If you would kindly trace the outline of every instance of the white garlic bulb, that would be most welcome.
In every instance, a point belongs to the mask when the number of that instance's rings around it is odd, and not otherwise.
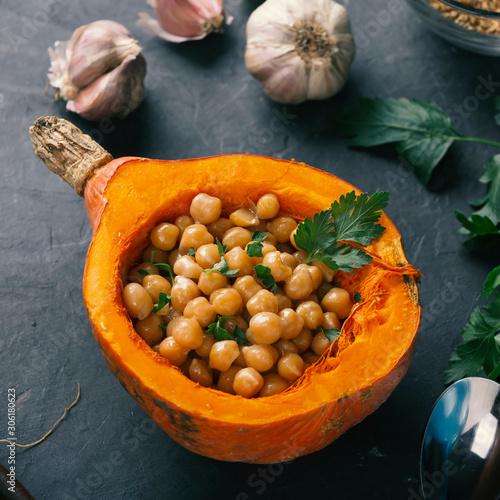
[[[340,91],[346,82],[353,57],[355,52],[354,39],[351,33],[349,16],[345,8],[332,0],[267,0],[251,14],[247,24],[247,45],[245,55],[245,63],[249,72],[260,81],[266,94],[280,103],[295,104],[308,100],[316,100],[328,98]]]
[[[223,0],[146,0],[155,10],[157,20],[152,18],[149,14],[141,12],[137,24],[141,28],[170,42],[180,43],[186,41],[202,39],[210,33],[221,31],[223,23],[230,24],[233,18],[225,16]]]
[[[80,27],[73,32],[70,40],[62,42],[58,40],[49,51],[51,63],[48,78],[53,89],[55,99],[65,99],[67,103],[66,108],[90,120],[98,120],[116,116],[124,118],[139,105],[144,96],[144,80],[146,69],[146,64],[139,44],[123,25],[109,20],[101,20]]]

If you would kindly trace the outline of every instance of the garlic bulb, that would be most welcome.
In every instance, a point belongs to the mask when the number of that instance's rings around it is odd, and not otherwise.
[[[101,20],[82,26],[75,30],[68,42],[57,41],[53,48],[48,49],[51,62],[48,76],[50,85],[54,88],[54,98],[68,100],[66,108],[90,120],[98,120],[115,116],[124,118],[139,105],[145,95],[143,82],[146,70],[145,60],[141,52],[141,47],[124,26],[113,21]]]
[[[158,21],[145,13],[139,13],[139,19],[137,25],[154,34],[168,41],[177,43],[192,40],[198,40],[213,32],[220,31],[225,18],[223,0],[146,0],[154,8]],[[230,24],[232,18],[226,18],[226,23]]]
[[[280,103],[297,104],[306,100],[316,100],[328,98],[340,91],[346,82],[355,50],[353,37],[351,33],[349,17],[345,8],[332,0],[267,0],[251,14],[247,24],[247,45],[245,55],[245,63],[249,72],[260,81],[266,94]]]

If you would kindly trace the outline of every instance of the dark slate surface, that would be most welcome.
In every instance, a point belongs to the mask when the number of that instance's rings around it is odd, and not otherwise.
[[[145,2],[110,2],[66,0],[0,0],[0,162],[0,307],[0,438],[7,435],[7,389],[14,388],[17,396],[16,433],[20,442],[34,442],[52,426],[81,385],[81,400],[47,440],[32,449],[16,450],[16,474],[36,499],[240,499],[249,498],[388,499],[417,498],[419,446],[423,428],[435,398],[441,393],[446,360],[456,343],[493,261],[473,255],[462,249],[453,210],[469,211],[467,202],[481,197],[485,188],[477,182],[484,162],[495,152],[473,144],[455,145],[434,178],[432,189],[423,188],[390,148],[370,152],[348,149],[345,140],[334,136],[327,119],[356,95],[430,98],[450,112],[457,127],[465,134],[494,138],[499,133],[493,122],[493,104],[500,80],[498,60],[458,50],[432,35],[402,0],[347,0],[359,49],[346,89],[332,100],[287,107],[268,100],[244,68],[245,23],[257,0],[228,0],[225,5],[235,20],[222,36],[212,36],[201,42],[173,45],[143,34],[134,26],[137,11],[146,9]],[[82,201],[67,185],[48,172],[32,151],[27,128],[37,116],[54,114],[69,118],[103,144],[114,156],[131,155],[172,159],[241,152],[296,159],[340,176],[365,191],[390,190],[392,200],[387,212],[403,235],[408,258],[425,275],[420,290],[424,313],[414,359],[407,375],[383,407],[326,449],[291,463],[269,466],[219,462],[189,453],[160,431],[124,390],[106,366],[90,331],[81,295],[81,277],[91,232]],[[141,42],[148,62],[147,99],[128,120],[115,122],[111,133],[66,112],[63,104],[54,102],[44,94],[49,63],[46,48],[56,40],[67,40],[77,26],[108,17],[127,25]],[[485,100],[474,100],[476,89],[483,79],[494,82]],[[0,446],[0,463],[6,464],[9,451],[3,442]],[[379,13],[392,9],[390,18]]]

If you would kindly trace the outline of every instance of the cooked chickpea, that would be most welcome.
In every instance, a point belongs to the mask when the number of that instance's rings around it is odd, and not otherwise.
[[[206,225],[215,222],[220,217],[221,211],[221,200],[217,198],[204,193],[200,193],[193,198],[190,207],[190,214],[195,222]]]
[[[293,254],[299,263],[304,263],[307,259],[308,256],[307,253],[301,250],[299,250],[293,253]]]
[[[316,355],[320,356],[330,347],[331,343],[322,331],[318,331],[314,336],[311,343],[311,349]]]
[[[253,334],[253,338],[257,344],[272,344],[279,340],[282,332],[283,326],[281,318],[277,314],[270,312],[260,312],[250,318],[249,326]]]
[[[260,219],[271,219],[277,216],[280,208],[280,204],[278,198],[275,194],[269,193],[260,197],[256,204],[257,208],[257,213]]]
[[[194,222],[194,221],[190,216],[186,215],[181,215],[175,219],[175,224],[179,229],[179,236],[182,236],[183,233],[187,227],[195,223]]]
[[[159,300],[159,296],[160,292],[170,295],[171,289],[171,284],[167,279],[162,276],[158,275],[146,275],[143,280],[142,285],[146,290],[151,297],[153,301],[153,303],[157,304]]]
[[[173,330],[175,326],[176,322],[183,318],[182,314],[179,313],[179,315],[171,319],[167,322],[167,326],[165,332],[167,337],[168,337],[172,336]],[[171,311],[175,311],[175,309],[171,308]]]
[[[282,252],[280,257],[281,257],[282,262],[288,266],[293,270],[299,265],[299,263],[295,256],[293,254],[285,252]]]
[[[281,252],[277,251],[273,251],[268,253],[264,256],[262,264],[270,268],[271,274],[275,280],[277,282],[285,280],[292,275],[292,268],[285,264],[281,259]]]
[[[260,312],[272,312],[278,314],[279,309],[278,306],[278,301],[274,294],[268,290],[262,289],[256,293],[253,297],[249,299],[246,305],[248,312],[253,316]]]
[[[141,320],[145,319],[152,311],[154,305],[151,297],[144,287],[137,283],[132,282],[125,285],[123,292],[123,299],[124,305],[129,315],[133,318],[137,318]]]
[[[257,215],[247,208],[240,208],[230,214],[229,218],[235,226],[243,227],[256,226],[259,222]]]
[[[245,276],[237,277],[232,287],[237,290],[240,294],[242,298],[244,304],[246,307],[247,302],[259,291],[263,288],[258,284],[253,276],[247,275]]]
[[[142,254],[142,259],[147,262],[150,262],[154,264],[161,263],[168,263],[168,252],[161,250],[154,246],[155,245],[149,244],[145,249]]]
[[[230,270],[234,270],[238,269],[238,276],[249,275],[252,273],[253,269],[251,258],[245,251],[242,247],[235,247],[234,248],[226,252],[225,257],[227,263]]]
[[[353,303],[347,290],[338,287],[334,287],[324,296],[321,302],[322,307],[327,311],[336,313],[340,320],[347,318],[353,306]]]
[[[258,393],[264,384],[264,380],[261,374],[253,368],[247,367],[248,368],[243,368],[236,373],[233,383],[233,389],[235,393],[249,399]]]
[[[297,314],[303,318],[305,327],[314,330],[319,327],[323,318],[323,311],[320,305],[313,301],[307,301],[300,304],[296,309]]]
[[[313,285],[313,281],[311,275],[308,270],[303,269],[296,271],[292,274],[285,280],[284,291],[289,298],[293,300],[300,300],[304,299],[310,295],[314,289]]]
[[[323,275],[322,280],[326,282],[330,282],[333,280],[334,276],[336,273],[325,264],[323,262],[319,261],[313,261],[312,265],[318,268],[319,268]]]
[[[283,327],[281,335],[281,338],[287,340],[293,339],[299,335],[302,330],[304,326],[304,318],[291,308],[286,308],[279,312],[279,316],[282,321]]]
[[[291,340],[297,345],[299,354],[305,352],[309,347],[311,343],[312,339],[312,331],[306,328],[303,328],[299,334]]]
[[[188,349],[198,349],[203,343],[203,330],[195,319],[189,318],[179,318],[176,322],[172,332],[172,336],[178,344]]]
[[[206,295],[209,295],[219,288],[224,288],[227,284],[227,277],[223,275],[218,271],[211,272],[202,272],[202,273],[198,281],[198,286],[202,293]]]
[[[201,246],[196,250],[195,259],[198,265],[205,269],[210,269],[221,260],[221,257],[217,245],[213,243],[209,243]]]
[[[127,281],[142,284],[143,277],[148,275],[159,274],[159,268],[155,265],[149,262],[145,262],[133,267],[129,272],[127,276]]]
[[[278,310],[281,311],[287,308],[292,308],[292,303],[291,299],[286,296],[285,294],[281,293],[276,293],[275,296],[278,302]]]
[[[323,276],[321,270],[317,267],[310,265],[312,266],[305,264],[300,264],[295,268],[294,273],[297,273],[304,269],[308,271],[311,275],[311,276],[313,283],[313,290],[316,290],[321,283],[323,279]]]
[[[331,328],[340,329],[341,327],[341,323],[337,315],[333,312],[327,312],[323,314],[323,318],[321,324],[321,326],[327,329],[333,329]]]
[[[304,370],[304,362],[300,355],[296,353],[290,352],[279,359],[278,364],[278,374],[285,379],[290,381],[294,381],[298,379],[302,374]]]
[[[212,236],[222,242],[225,232],[235,226],[229,219],[221,217],[214,222],[208,225],[207,229]]]
[[[203,342],[201,346],[197,349],[195,351],[200,357],[207,358],[209,357],[210,351],[212,347],[216,341],[213,335],[211,334],[204,334],[203,338]]]
[[[289,242],[291,233],[297,226],[297,222],[293,218],[286,216],[282,216],[276,218],[268,224],[268,228],[271,233],[275,236],[278,242],[282,243]]]
[[[173,268],[173,272],[178,275],[197,280],[200,276],[203,270],[203,269],[195,260],[192,256],[184,255],[177,259]]]
[[[331,283],[323,281],[315,291],[316,294],[319,300],[321,301],[328,291],[329,291],[334,287]]]
[[[240,312],[243,306],[243,301],[238,291],[232,288],[223,288],[214,291],[210,296],[210,301],[216,313],[223,316],[235,316]]]
[[[192,318],[196,320],[203,329],[207,327],[216,320],[216,313],[211,303],[204,297],[197,297],[187,303],[185,308],[183,312],[183,315],[188,318]]]
[[[280,358],[289,352],[298,353],[298,348],[296,344],[289,340],[280,339],[280,340],[273,345],[273,347],[278,351]]]
[[[213,369],[223,372],[228,370],[232,364],[240,355],[240,351],[237,343],[232,340],[222,340],[214,343],[209,355],[209,366]]]
[[[190,363],[189,370],[189,378],[193,381],[205,387],[211,386],[213,382],[213,375],[212,371],[206,362],[201,359],[196,358]]]
[[[138,320],[134,323],[134,327],[137,333],[145,340],[147,344],[151,346],[160,342],[161,342],[164,336],[164,330],[160,328],[160,324],[164,323],[163,317],[154,313],[152,313],[142,320]]]
[[[176,310],[182,313],[188,302],[201,295],[200,290],[195,282],[188,278],[181,276],[176,276],[175,279],[174,285],[172,286],[170,295],[173,297],[171,304]]]
[[[233,384],[235,376],[241,368],[241,367],[233,365],[228,368],[230,369],[220,373],[217,385],[218,390],[231,394],[235,394],[233,388]]]
[[[252,233],[248,230],[241,227],[234,227],[225,232],[222,240],[222,244],[227,246],[228,251],[236,247],[245,248],[248,243],[252,240]]]
[[[256,342],[254,338],[252,330],[249,328],[245,331],[247,342],[250,345],[255,345],[256,343]]]
[[[309,366],[313,364],[320,359],[320,356],[319,356],[313,352],[309,351],[305,351],[301,356],[304,361],[305,365],[308,364]]]
[[[172,250],[175,246],[177,242],[180,232],[180,227],[177,225],[165,222],[164,222],[157,225],[152,231],[150,235],[150,239],[153,245],[157,248],[161,250],[167,251]]]
[[[246,346],[242,347],[241,351],[243,355],[247,367],[251,367],[260,372],[264,372],[270,369],[275,363],[273,354],[268,348],[272,346],[256,345],[251,346]]]
[[[224,325],[224,329],[230,333],[232,336],[234,333],[235,327],[237,326],[243,330],[245,332],[248,327],[248,322],[241,316],[236,316],[233,318],[229,318],[225,320]]]
[[[175,263],[182,255],[178,248],[176,248],[170,252],[168,259],[168,262],[172,269],[174,268]]]
[[[178,344],[173,337],[166,337],[160,344],[159,351],[160,355],[168,360],[172,365],[176,366],[180,366],[185,363],[188,357],[189,349],[187,349]]]
[[[286,390],[290,386],[290,382],[281,377],[278,373],[268,373],[263,376],[264,382],[263,386],[259,392],[259,397],[268,397],[277,394],[281,393]]]
[[[198,249],[201,245],[207,244],[214,243],[214,237],[210,234],[205,226],[201,224],[192,224],[185,229],[182,235],[179,245],[179,251],[182,253],[186,253],[192,248]]]

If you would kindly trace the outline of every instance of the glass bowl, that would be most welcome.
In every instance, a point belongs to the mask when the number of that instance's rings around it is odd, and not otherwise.
[[[430,5],[429,0],[407,0],[408,4],[416,11],[432,31],[444,39],[457,46],[477,53],[496,56],[500,56],[500,12],[479,9],[455,0],[434,0],[434,2],[440,4],[444,8],[450,7],[456,10],[456,18],[463,22],[472,19],[483,26],[498,22],[498,35],[481,32],[476,29],[464,27],[448,17]]]

